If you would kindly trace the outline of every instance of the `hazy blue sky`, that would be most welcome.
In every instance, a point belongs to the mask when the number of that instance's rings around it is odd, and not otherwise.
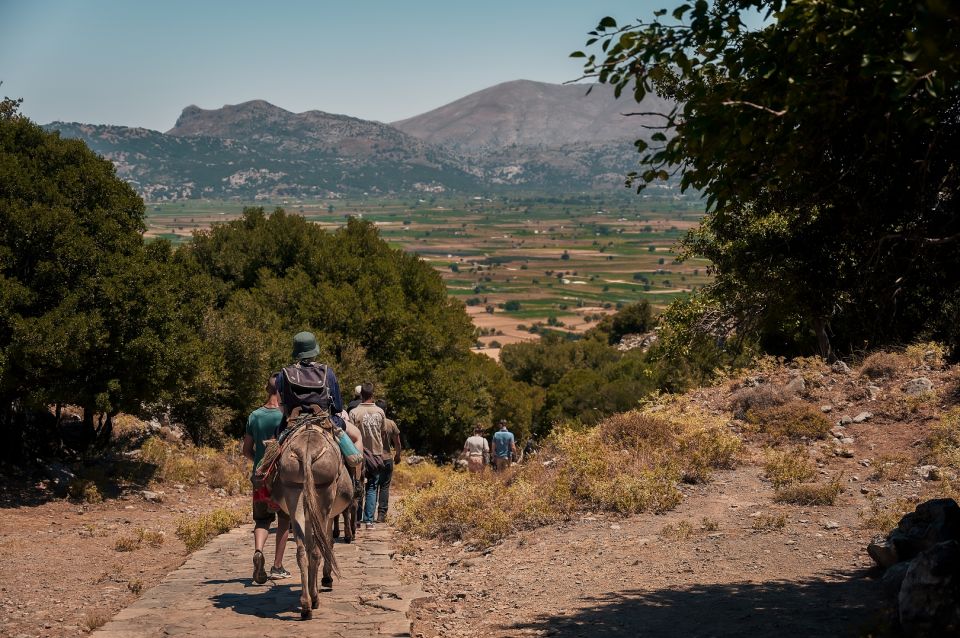
[[[389,122],[414,115],[496,83],[520,78],[559,83],[577,77],[580,65],[567,54],[583,46],[587,32],[606,14],[622,20],[651,15],[653,9],[678,4],[675,0],[580,0],[498,0],[293,2],[89,0],[0,0],[0,94],[24,98],[23,112],[40,123],[58,120],[143,126],[161,130],[170,129],[183,106],[194,104],[207,109],[260,97],[294,112],[315,109]]]

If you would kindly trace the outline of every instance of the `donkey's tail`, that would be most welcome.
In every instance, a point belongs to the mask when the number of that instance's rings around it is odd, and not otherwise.
[[[312,466],[314,459],[311,453],[311,441],[315,430],[311,426],[306,433],[307,440],[305,446],[303,503],[304,501],[305,527],[304,533],[308,551],[315,542],[318,546],[321,555],[326,564],[331,566],[333,573],[339,577],[339,572],[334,555],[332,541],[326,534],[327,523],[324,509],[321,503],[320,497],[315,485]],[[320,455],[325,451],[321,449]]]

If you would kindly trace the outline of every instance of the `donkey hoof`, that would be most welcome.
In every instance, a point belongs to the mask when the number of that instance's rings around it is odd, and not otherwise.
[[[319,606],[319,597],[315,598],[313,598],[312,601],[311,608],[316,610]]]
[[[303,608],[300,613],[302,621],[303,620],[308,620],[312,619],[312,613],[311,609],[309,609]]]
[[[321,586],[325,588],[331,588],[332,590],[333,582],[333,578],[331,577],[323,577],[321,580]]]
[[[348,544],[351,543],[352,543],[353,537],[351,536],[345,536],[343,540],[343,542]]]

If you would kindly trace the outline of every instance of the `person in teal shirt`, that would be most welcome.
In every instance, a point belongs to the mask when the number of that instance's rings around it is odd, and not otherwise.
[[[516,453],[515,436],[508,430],[506,420],[500,420],[500,429],[493,436],[494,470],[501,471],[509,466]]]
[[[267,402],[249,415],[243,442],[243,455],[253,461],[253,509],[255,550],[253,559],[254,567],[253,580],[261,585],[269,579],[264,568],[265,560],[262,551],[269,533],[269,526],[276,518],[277,524],[275,557],[269,578],[274,579],[288,578],[290,574],[283,568],[282,560],[289,532],[289,518],[270,498],[265,486],[261,485],[254,477],[265,451],[265,441],[275,438],[275,432],[283,420],[283,412],[280,406],[276,375],[272,375],[266,384]]]

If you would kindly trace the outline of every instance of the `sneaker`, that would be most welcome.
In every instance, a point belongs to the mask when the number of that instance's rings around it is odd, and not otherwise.
[[[373,530],[375,526],[373,522],[367,522],[365,527],[366,527],[367,530]]]
[[[263,584],[269,579],[264,568],[265,560],[262,552],[258,550],[254,552],[253,561],[254,568],[253,577],[254,582],[258,584]]]
[[[383,513],[378,515],[375,522],[378,523],[386,523],[386,515],[387,514]]]
[[[291,577],[291,575],[282,565],[279,567],[271,567],[269,575],[270,580],[274,580],[285,579]]]

